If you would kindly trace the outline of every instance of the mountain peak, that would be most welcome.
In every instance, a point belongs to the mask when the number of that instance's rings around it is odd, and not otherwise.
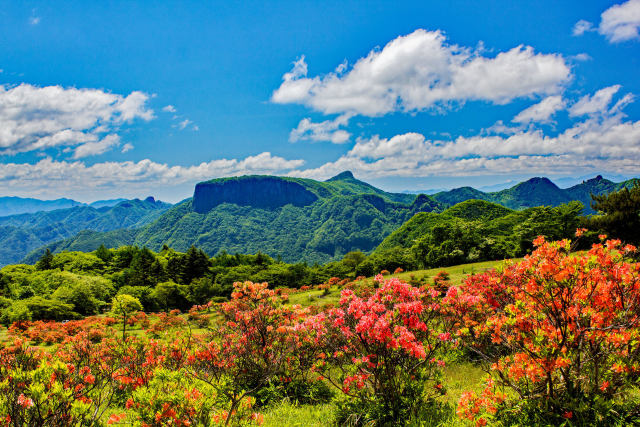
[[[333,181],[343,180],[350,179],[356,179],[351,171],[343,171],[337,175],[325,181],[328,181],[326,182]]]

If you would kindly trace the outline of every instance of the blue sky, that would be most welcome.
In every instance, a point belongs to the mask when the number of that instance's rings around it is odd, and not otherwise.
[[[221,176],[255,173],[299,176],[325,179],[347,168],[360,178],[391,191],[495,185],[545,175],[566,183],[599,173],[617,179],[640,175],[640,79],[640,0],[559,2],[536,1],[360,2],[343,0],[316,2],[297,1],[259,2],[0,1],[0,194],[47,198],[66,196],[85,201],[114,197],[143,197],[150,194],[172,202],[189,196],[196,182]]]

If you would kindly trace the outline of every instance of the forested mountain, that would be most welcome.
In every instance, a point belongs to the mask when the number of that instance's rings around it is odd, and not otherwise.
[[[510,233],[518,226],[519,234],[523,229],[521,223],[533,215],[554,214],[552,210],[526,210],[538,206],[557,206],[574,200],[581,201],[589,214],[590,194],[603,194],[629,185],[633,182],[614,183],[599,176],[567,189],[560,189],[547,178],[534,178],[502,191],[486,193],[469,187],[438,193],[433,196],[389,193],[358,180],[349,172],[344,172],[326,181],[274,176],[247,176],[216,179],[197,184],[192,198],[183,201],[150,221],[148,217],[137,223],[130,221],[122,225],[123,230],[99,226],[97,219],[90,230],[48,245],[52,251],[93,251],[103,244],[109,248],[132,244],[158,251],[165,245],[184,252],[193,244],[211,255],[223,250],[233,253],[255,253],[259,251],[288,262],[325,262],[338,259],[350,251],[371,252],[388,236],[416,214],[422,212],[438,213],[465,200],[485,200],[486,204],[470,203],[449,208],[437,221],[448,221],[454,217],[452,224],[462,221],[487,222],[479,232],[494,232],[485,229],[488,223],[509,215]],[[45,249],[41,247],[26,258],[25,262],[35,262]],[[498,252],[516,254],[515,246]],[[521,233],[523,241],[536,237]],[[513,242],[514,236],[510,234],[509,241]],[[381,248],[390,246],[385,242]]]
[[[436,200],[449,205],[453,205],[467,200],[476,199],[494,202],[512,209],[523,209],[538,206],[555,206],[572,201],[580,201],[585,207],[584,213],[594,213],[590,206],[591,200],[590,194],[599,195],[609,193],[625,187],[631,187],[634,180],[628,180],[617,184],[600,176],[591,179],[566,189],[562,189],[546,178],[532,178],[507,189],[495,192],[483,192],[470,187],[463,187],[443,192],[436,193],[432,197]]]
[[[135,232],[111,232],[106,234],[86,233],[49,246],[52,251],[69,250],[95,250],[102,242],[107,246],[134,244],[159,251],[165,244],[179,251],[185,251],[193,244],[212,255],[224,250],[233,253],[254,253],[261,251],[271,256],[290,262],[306,261],[312,263],[338,259],[351,250],[371,251],[390,233],[418,212],[440,211],[447,207],[427,196],[389,193],[354,178],[350,172],[344,172],[324,182],[307,179],[267,176],[247,176],[218,179],[197,184],[194,197],[174,206],[151,223]],[[27,261],[34,261],[42,254],[42,249],[31,254]]]
[[[442,210],[444,206],[434,201],[430,197],[388,193],[355,179],[349,171],[323,182],[306,179],[254,176],[220,179],[198,184],[192,199],[174,207],[156,221],[141,230],[136,237],[135,244],[157,250],[164,244],[183,252],[193,244],[211,254],[224,250],[232,253],[255,253],[260,251],[288,262],[324,262],[338,258],[352,250],[371,251],[390,233],[416,213]]]
[[[121,202],[112,207],[107,206],[96,208],[85,205],[71,208],[0,217],[0,266],[20,261],[31,251],[47,244],[71,237],[84,230],[91,230],[102,232],[126,228],[138,228],[152,221],[172,205],[150,198],[144,200],[135,199]]]

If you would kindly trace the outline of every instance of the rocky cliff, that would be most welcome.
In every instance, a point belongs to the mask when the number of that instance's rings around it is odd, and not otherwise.
[[[205,213],[223,203],[229,203],[260,208],[275,208],[290,204],[297,206],[306,206],[316,201],[318,197],[299,183],[276,177],[268,176],[244,176],[236,178],[208,181],[196,184],[193,200],[193,210],[198,213]]]

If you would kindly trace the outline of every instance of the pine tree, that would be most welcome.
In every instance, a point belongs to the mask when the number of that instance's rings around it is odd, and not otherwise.
[[[636,180],[631,189],[625,187],[619,191],[610,193],[605,195],[592,195],[592,208],[598,212],[598,215],[593,216],[586,220],[586,227],[594,231],[600,231],[605,233],[612,238],[618,238],[624,242],[636,245],[640,244],[640,181]]]
[[[35,266],[37,270],[50,270],[54,267],[52,266],[53,260],[53,255],[48,247],[45,252],[38,262],[37,261],[36,266]]]

